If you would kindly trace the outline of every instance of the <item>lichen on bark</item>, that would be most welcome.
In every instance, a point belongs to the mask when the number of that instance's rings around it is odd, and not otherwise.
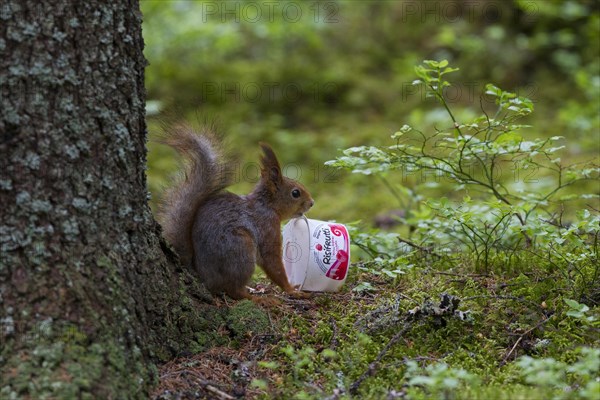
[[[220,338],[204,334],[226,323],[226,312],[211,304],[210,296],[187,271],[180,269],[148,207],[145,171],[146,142],[143,40],[141,33],[141,17],[138,1],[93,2],[10,0],[0,4],[0,122],[0,157],[2,161],[0,188],[0,397],[44,398],[145,398],[156,379],[155,363],[194,349],[204,348]]]

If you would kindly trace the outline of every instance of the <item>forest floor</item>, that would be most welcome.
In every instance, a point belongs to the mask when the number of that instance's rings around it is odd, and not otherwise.
[[[392,278],[357,263],[340,293],[317,293],[308,299],[289,299],[260,277],[255,285],[259,296],[274,296],[280,303],[272,306],[258,306],[268,317],[268,324],[261,328],[250,319],[245,337],[233,337],[227,344],[173,360],[161,366],[159,372],[160,382],[152,396],[156,399],[236,398],[327,399],[359,398],[388,399],[600,399],[600,350],[599,307],[588,308],[565,298],[569,281],[557,272],[540,271],[532,264],[522,272],[506,274],[478,274],[470,272],[468,268],[443,271],[415,268]],[[225,325],[221,333],[226,336],[231,333]]]

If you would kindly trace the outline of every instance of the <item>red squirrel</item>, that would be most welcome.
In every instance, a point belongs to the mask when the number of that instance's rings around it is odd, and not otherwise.
[[[165,129],[161,142],[174,148],[186,162],[183,178],[166,191],[160,206],[159,218],[166,238],[178,254],[183,264],[192,268],[212,294],[224,293],[234,299],[254,299],[246,288],[257,264],[262,268],[270,279],[287,293],[302,296],[288,281],[282,259],[281,221],[301,216],[313,206],[314,202],[310,194],[302,184],[283,176],[277,157],[269,145],[260,143],[263,153],[261,160],[261,178],[251,193],[241,196],[224,190],[231,184],[230,164],[224,161],[220,142],[209,127],[197,132],[187,125],[180,125]]]

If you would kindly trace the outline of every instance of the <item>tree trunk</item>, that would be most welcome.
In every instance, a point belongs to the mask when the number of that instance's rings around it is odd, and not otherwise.
[[[161,238],[159,229],[148,207],[145,168],[146,139],[143,41],[139,6],[136,0],[90,1],[67,1],[11,0],[0,5],[0,183],[0,398],[23,397],[73,398],[77,397],[122,398],[145,397],[155,380],[154,360],[170,357],[201,341],[193,335],[210,327],[209,321],[223,318],[202,302],[210,297],[185,272],[177,269],[174,257]]]

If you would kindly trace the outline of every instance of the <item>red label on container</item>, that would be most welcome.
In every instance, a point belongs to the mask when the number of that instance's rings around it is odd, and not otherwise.
[[[315,259],[319,267],[328,278],[335,280],[343,280],[346,276],[349,263],[349,237],[346,229],[343,225],[337,224],[321,224],[315,230],[313,236],[316,242],[314,249],[314,253]]]

